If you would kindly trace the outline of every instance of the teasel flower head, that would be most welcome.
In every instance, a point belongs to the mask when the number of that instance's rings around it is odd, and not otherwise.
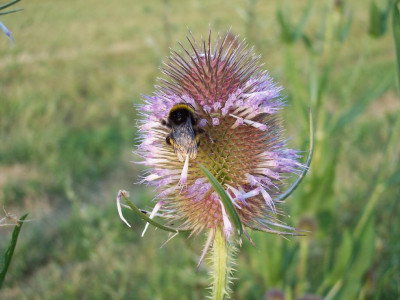
[[[229,241],[235,234],[232,222],[219,196],[205,175],[200,166],[204,166],[221,185],[230,199],[243,227],[275,233],[291,233],[292,228],[285,225],[278,218],[281,213],[278,196],[282,194],[289,175],[300,174],[305,167],[298,160],[300,156],[298,151],[288,148],[288,140],[283,136],[282,121],[279,114],[285,103],[281,94],[282,88],[274,82],[267,71],[263,69],[260,56],[254,54],[253,49],[248,47],[246,43],[228,33],[213,40],[210,31],[209,36],[198,43],[190,33],[187,46],[180,44],[181,48],[177,51],[173,50],[161,69],[165,76],[160,78],[153,94],[144,97],[144,104],[139,107],[141,118],[139,122],[140,132],[140,141],[136,152],[142,159],[141,163],[149,167],[140,181],[155,188],[158,202],[150,217],[160,216],[179,229],[191,231],[191,235],[196,235],[205,230],[221,230]],[[176,136],[170,136],[174,128],[167,125],[171,109],[179,103],[190,110],[192,115],[191,134],[199,143],[191,150],[179,148],[179,141],[173,141]]]

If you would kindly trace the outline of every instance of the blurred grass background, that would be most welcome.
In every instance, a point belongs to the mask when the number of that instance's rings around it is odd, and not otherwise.
[[[135,230],[130,230],[119,220],[114,202],[118,190],[122,188],[131,192],[131,199],[142,208],[151,209],[153,192],[134,184],[141,169],[132,163],[137,113],[132,105],[140,102],[141,94],[151,94],[162,61],[168,53],[168,47],[178,48],[176,41],[185,39],[188,26],[197,37],[206,35],[210,24],[214,34],[230,28],[253,45],[273,77],[283,86],[288,105],[284,112],[286,127],[294,148],[308,149],[306,110],[312,106],[317,126],[315,155],[310,174],[286,204],[288,224],[313,230],[308,237],[284,239],[280,237],[252,232],[257,248],[246,241],[239,252],[233,299],[261,299],[272,290],[283,292],[286,299],[297,299],[306,295],[315,295],[329,299],[398,299],[400,295],[400,252],[399,157],[398,124],[400,105],[396,87],[395,54],[390,23],[382,36],[374,38],[369,35],[370,13],[369,1],[351,1],[341,8],[335,7],[332,1],[316,1],[311,5],[303,35],[315,41],[313,49],[307,48],[307,39],[289,42],[282,37],[283,22],[279,23],[278,10],[293,24],[299,24],[311,1],[204,1],[194,0],[134,1],[75,0],[65,1],[43,0],[38,1],[22,1],[19,5],[24,11],[2,17],[1,21],[13,32],[16,42],[13,48],[3,35],[0,40],[0,203],[7,211],[20,215],[28,211],[31,221],[24,226],[0,299],[204,299],[208,282],[206,263],[196,274],[195,269],[204,242],[202,236],[196,239],[176,238],[160,249],[167,236],[165,232],[150,230],[143,239],[139,236],[145,224],[127,212]],[[337,13],[348,16],[352,11],[352,20],[347,38],[331,47],[324,45],[327,40],[325,26]],[[12,230],[0,226],[0,250],[6,249]],[[386,1],[377,2],[384,8]]]

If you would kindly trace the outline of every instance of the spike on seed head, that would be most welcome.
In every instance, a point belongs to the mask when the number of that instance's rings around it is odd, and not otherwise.
[[[11,31],[9,31],[7,27],[1,22],[0,23],[0,28],[7,37],[12,44],[15,40],[13,36]]]
[[[171,55],[162,68],[164,76],[151,96],[144,96],[141,125],[141,142],[136,151],[150,168],[149,174],[142,180],[156,188],[158,194],[157,199],[163,201],[163,216],[175,224],[180,224],[181,229],[192,230],[192,234],[197,234],[204,229],[225,228],[225,237],[230,236],[231,230],[229,221],[220,204],[220,200],[194,160],[190,159],[187,167],[178,159],[173,147],[166,143],[166,137],[172,130],[161,124],[160,120],[166,119],[171,108],[178,103],[188,103],[194,107],[199,126],[206,134],[198,133],[199,143],[196,160],[208,169],[226,190],[235,205],[242,224],[251,228],[271,232],[279,232],[271,227],[291,229],[278,221],[276,215],[281,213],[274,200],[284,183],[285,174],[298,173],[304,168],[298,161],[298,151],[287,148],[286,141],[281,134],[282,128],[278,113],[284,104],[280,93],[282,88],[275,84],[266,71],[261,68],[260,56],[256,56],[246,43],[229,32],[222,37],[218,35],[212,44],[211,30],[207,40],[203,39],[198,43],[190,34],[187,47],[180,43],[181,51],[172,50]],[[180,184],[184,177],[184,186]]]

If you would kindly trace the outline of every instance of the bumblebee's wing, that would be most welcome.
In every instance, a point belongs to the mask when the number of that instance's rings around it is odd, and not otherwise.
[[[196,137],[194,131],[192,127],[190,118],[188,118],[187,122],[173,128],[172,133],[173,147],[176,154],[178,158],[181,162],[185,161],[187,154],[192,159],[196,158],[197,154],[197,146]]]

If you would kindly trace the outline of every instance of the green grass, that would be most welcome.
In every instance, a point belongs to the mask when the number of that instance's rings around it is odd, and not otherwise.
[[[296,24],[307,1],[247,1],[152,1],[63,1],[43,0],[39,1],[20,1],[24,11],[2,17],[1,21],[13,32],[17,44],[12,48],[5,36],[0,36],[0,203],[10,212],[22,215],[27,211],[32,221],[24,225],[1,295],[2,299],[204,299],[208,283],[206,262],[195,272],[204,240],[203,236],[189,240],[178,236],[160,249],[168,234],[151,228],[143,239],[139,236],[145,224],[127,212],[133,231],[119,220],[114,202],[118,189],[131,191],[131,200],[142,208],[152,209],[152,192],[134,184],[141,168],[128,162],[137,159],[131,153],[136,135],[136,112],[132,105],[140,102],[140,94],[150,94],[169,46],[177,47],[176,40],[184,40],[189,26],[196,36],[207,35],[209,23],[215,33],[230,28],[256,46],[272,76],[284,86],[288,104],[284,112],[286,127],[294,148],[308,149],[307,125],[303,115],[309,103],[310,55],[300,40],[291,47],[281,42],[276,9],[291,7],[291,21]],[[286,219],[291,225],[311,226],[313,232],[310,236],[285,240],[277,236],[252,232],[257,248],[245,241],[239,253],[233,299],[261,299],[269,289],[283,289],[288,299],[310,294],[339,299],[397,299],[400,295],[400,242],[398,158],[399,140],[394,138],[386,151],[400,105],[395,83],[395,54],[391,31],[376,41],[368,36],[369,8],[363,0],[348,3],[354,15],[348,38],[337,48],[336,58],[324,89],[316,141],[316,151],[310,173],[284,207],[291,217]],[[371,215],[360,232],[355,229],[378,182],[386,184]],[[325,1],[316,1],[304,30],[310,36],[318,32]],[[0,251],[6,249],[12,230],[0,226]],[[318,79],[328,58],[324,54],[314,56]],[[291,53],[296,64],[287,64]],[[335,284],[341,285],[337,293],[333,295]],[[324,134],[318,138],[318,129]]]

